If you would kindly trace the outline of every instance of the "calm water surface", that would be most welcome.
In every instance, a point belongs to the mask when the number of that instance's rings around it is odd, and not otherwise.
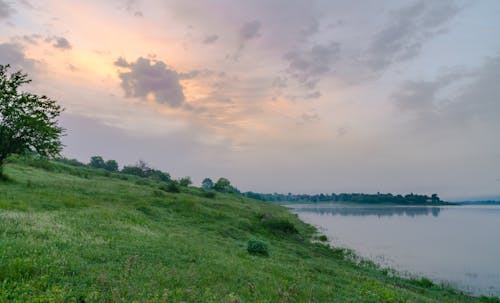
[[[435,281],[444,281],[474,294],[486,294],[500,296],[500,206],[456,206],[434,207],[378,206],[354,206],[338,204],[316,204],[312,205],[293,205],[293,211],[304,221],[318,227],[330,240],[332,245],[350,248],[354,250],[360,255],[370,259],[386,267],[390,267],[403,272],[427,276]]]

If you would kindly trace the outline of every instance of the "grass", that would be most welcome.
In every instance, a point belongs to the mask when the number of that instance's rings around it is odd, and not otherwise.
[[[302,222],[282,207],[248,199],[236,195],[219,193],[213,196],[198,188],[182,187],[179,193],[162,190],[160,182],[39,160],[14,159],[4,168],[8,179],[0,182],[0,302],[498,302],[493,298],[474,298],[451,288],[437,285],[427,280],[407,280],[389,275],[369,262],[356,262],[348,250],[334,249],[315,240],[318,236],[314,228]],[[248,241],[257,238],[267,245],[268,256],[247,253]]]

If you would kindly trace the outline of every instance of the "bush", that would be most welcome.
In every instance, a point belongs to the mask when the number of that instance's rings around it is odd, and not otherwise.
[[[252,239],[248,241],[247,249],[248,253],[252,254],[261,255],[268,255],[268,246],[266,242],[260,240]]]
[[[215,192],[211,191],[206,191],[202,193],[202,196],[208,198],[212,199],[215,198],[216,194]]]
[[[171,181],[173,182],[168,183],[167,185],[163,185],[158,188],[160,189],[167,192],[174,193],[178,193],[180,192],[180,188],[179,187],[176,183],[176,182]]]
[[[57,162],[72,166],[79,167],[83,167],[87,165],[81,162],[76,159],[70,159],[66,158],[62,157],[64,158],[58,158],[54,160],[57,161]]]
[[[479,299],[481,302],[490,303],[500,303],[500,298],[496,297],[490,297],[482,295],[482,296],[479,297]]]
[[[285,219],[271,218],[270,219],[264,220],[263,220],[262,224],[264,226],[270,230],[275,231],[281,232],[289,234],[294,234],[298,233],[298,231],[292,223]]]
[[[411,279],[410,281],[415,285],[425,288],[429,288],[433,286],[434,284],[432,281],[425,277],[422,277],[422,278],[418,280],[419,279]]]
[[[318,240],[324,242],[328,241],[328,240],[327,236],[323,235],[320,235],[318,238]]]
[[[143,186],[145,185],[149,185],[149,182],[146,180],[137,180],[135,183],[135,184]]]

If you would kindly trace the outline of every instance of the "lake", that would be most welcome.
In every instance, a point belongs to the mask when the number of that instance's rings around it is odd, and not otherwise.
[[[437,282],[445,282],[476,295],[482,294],[500,296],[500,205],[448,206],[431,207],[419,206],[377,206],[334,204],[305,204],[290,206],[300,219],[319,228],[321,232],[327,236],[332,246],[351,248],[359,255],[369,259],[385,267],[389,267],[404,273],[423,275]]]

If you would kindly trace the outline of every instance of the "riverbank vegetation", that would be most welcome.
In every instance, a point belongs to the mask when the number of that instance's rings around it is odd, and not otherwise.
[[[284,204],[287,203],[318,203],[341,202],[367,204],[386,204],[409,205],[435,205],[450,204],[441,200],[437,194],[432,194],[431,196],[419,194],[406,194],[406,195],[386,193],[367,194],[361,193],[342,193],[338,194],[334,193],[328,194],[314,194],[310,195],[306,194],[278,194],[280,193],[267,194],[250,192],[246,192],[242,194],[249,198],[268,202]]]

